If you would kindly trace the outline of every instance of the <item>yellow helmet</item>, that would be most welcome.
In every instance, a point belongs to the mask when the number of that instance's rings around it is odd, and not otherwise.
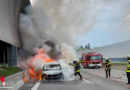
[[[127,60],[130,60],[130,56],[127,56]]]
[[[128,55],[127,58],[130,58],[130,55]]]
[[[80,60],[77,62],[80,63]]]
[[[105,59],[106,60],[108,60],[107,56]]]

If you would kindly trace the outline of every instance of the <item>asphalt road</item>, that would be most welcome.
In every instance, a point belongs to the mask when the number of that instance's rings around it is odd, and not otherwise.
[[[33,82],[31,81],[27,83],[21,88],[18,90],[128,90],[127,87],[127,85],[123,83],[109,79],[107,78],[108,79],[98,76],[96,76],[89,72],[85,69],[83,69],[82,72],[81,72],[84,78],[83,80],[79,80],[77,79],[73,81],[56,82]],[[88,78],[91,77],[93,78]]]

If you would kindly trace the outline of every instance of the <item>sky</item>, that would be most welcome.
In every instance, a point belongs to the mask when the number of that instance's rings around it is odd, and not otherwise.
[[[77,43],[82,43],[84,46],[86,43],[90,43],[92,46],[93,47],[97,47],[104,46],[120,42],[130,40],[130,26],[129,28],[130,24],[130,0],[99,0],[100,1],[107,1],[105,2],[100,2],[99,6],[94,7],[90,9],[95,9],[95,8],[100,11],[97,13],[95,14],[97,14],[96,21],[95,25],[93,27],[90,32],[89,31],[86,35],[80,36],[80,37],[78,41],[80,41]],[[98,7],[99,9],[96,8]]]
[[[76,0],[74,1],[81,2],[85,2],[85,7],[83,3],[78,3],[80,4],[79,6],[81,7],[78,7],[85,10],[81,10],[81,14],[79,19],[80,19],[82,14],[83,14],[83,19],[81,23],[84,26],[87,26],[84,28],[78,28],[80,29],[85,29],[80,31],[83,31],[83,33],[78,34],[78,32],[74,35],[75,37],[76,45],[78,46],[82,45],[84,46],[88,43],[90,43],[92,47],[97,47],[104,46],[120,42],[130,40],[130,0],[82,0],[78,1]],[[72,1],[70,4],[73,4],[73,3]],[[34,1],[36,0],[32,0],[30,1]],[[67,1],[69,2],[70,1],[66,0]],[[73,5],[72,5],[72,9],[73,7]],[[81,26],[78,27],[82,27],[82,25]],[[90,28],[85,28],[88,27]],[[47,0],[43,0],[45,1]],[[76,3],[75,5],[77,5]],[[82,7],[83,5],[83,9]],[[77,16],[76,18],[78,18]],[[70,6],[69,7],[70,9]],[[80,23],[80,20],[79,21]]]

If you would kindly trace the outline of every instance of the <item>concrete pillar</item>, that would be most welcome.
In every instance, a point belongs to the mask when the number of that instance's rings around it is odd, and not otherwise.
[[[7,50],[7,61],[9,66],[17,66],[17,55],[16,57],[17,50],[16,46],[10,45]]]

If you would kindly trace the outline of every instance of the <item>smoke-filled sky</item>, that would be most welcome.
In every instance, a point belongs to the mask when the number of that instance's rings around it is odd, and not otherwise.
[[[51,35],[51,38],[56,39],[60,39],[56,41],[59,42],[63,42],[76,45],[86,45],[84,44],[89,43],[93,46],[91,47],[103,46],[127,40],[130,40],[130,14],[130,0],[31,0],[36,2],[33,2],[33,7],[35,7],[35,12],[44,11],[45,14],[44,14],[46,18],[43,18],[43,21],[38,23],[47,24],[42,26],[47,29],[49,28],[48,32],[46,32],[49,37]],[[39,14],[36,15],[43,15],[43,13]],[[52,35],[53,32],[54,35]]]

